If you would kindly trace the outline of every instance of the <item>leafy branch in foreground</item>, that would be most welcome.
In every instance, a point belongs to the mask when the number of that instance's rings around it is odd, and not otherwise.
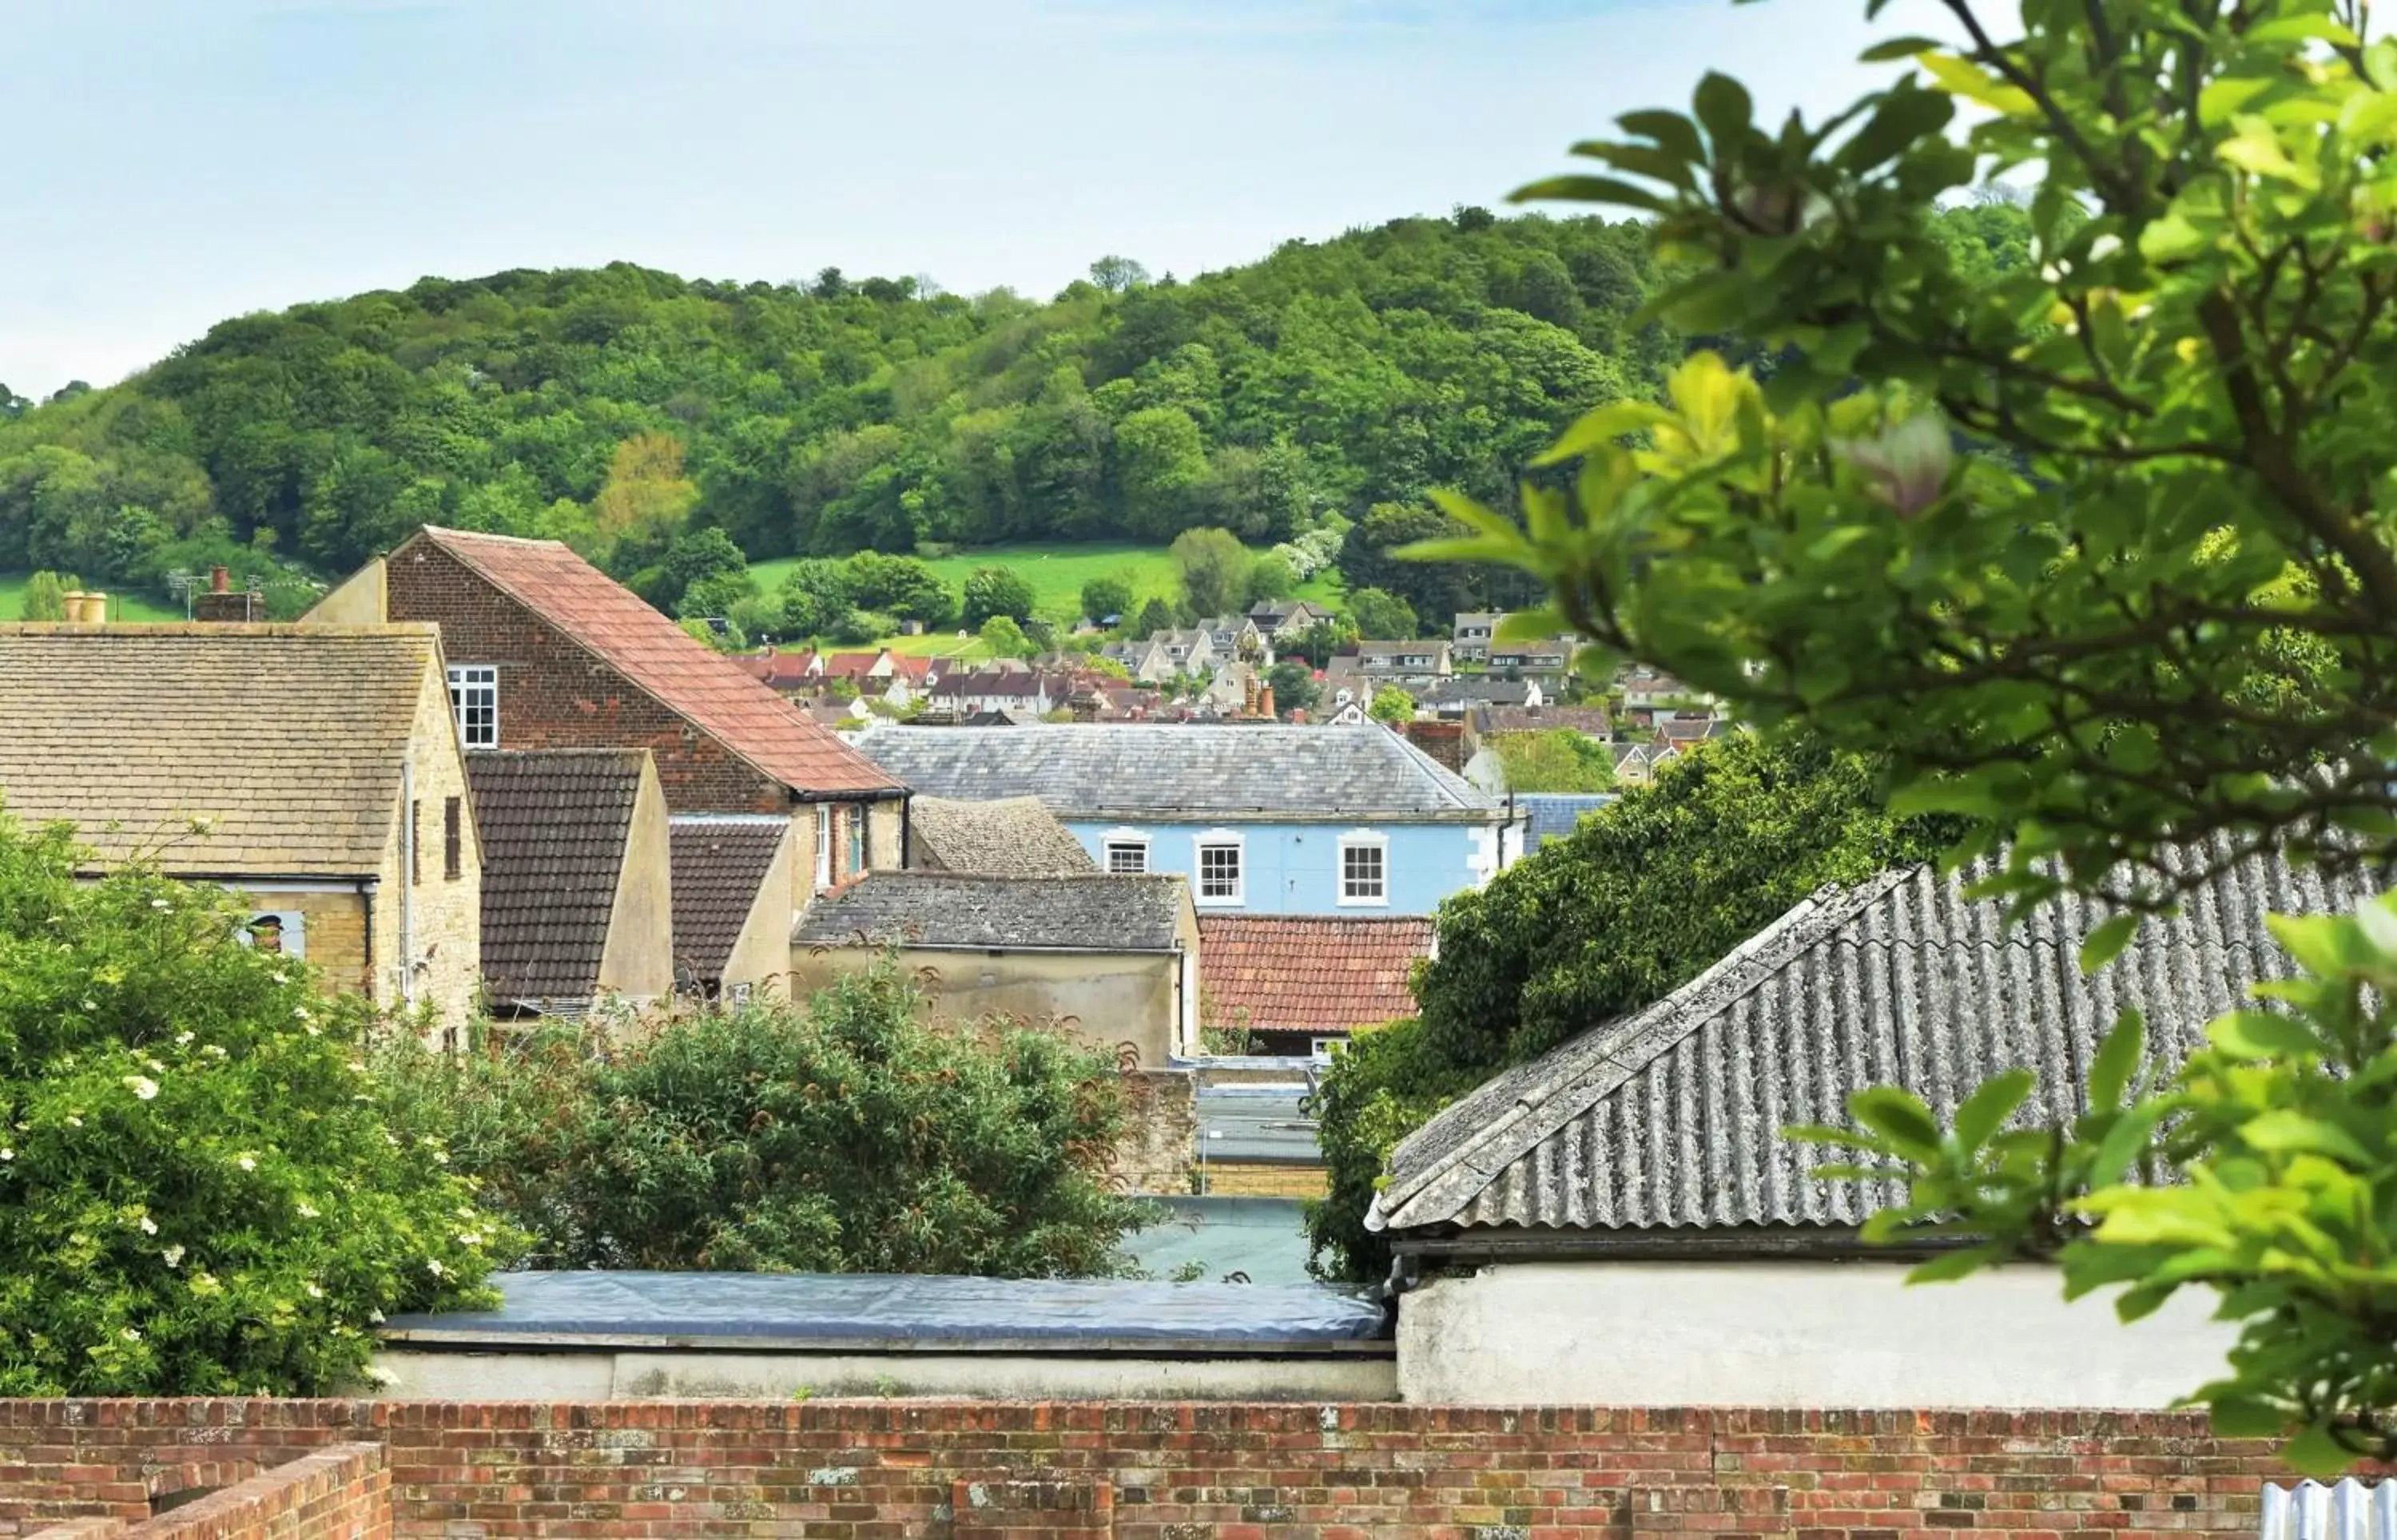
[[[2118,1285],[2117,1312],[2127,1321],[2153,1312],[2182,1287],[2207,1286],[2219,1295],[2218,1318],[2241,1324],[2227,1375],[2194,1391],[2225,1436],[2295,1434],[2283,1453],[2301,1470],[2329,1476],[2359,1458],[2397,1458],[2397,894],[2342,916],[2272,917],[2271,930],[2302,972],[2255,990],[2284,1008],[2235,1010],[2209,1024],[2209,1044],[2168,1076],[2154,1073],[2140,1018],[2128,1013],[2109,1035],[2089,1069],[2087,1109],[2066,1129],[2008,1125],[2034,1085],[2029,1069],[2009,1069],[1982,1083],[1944,1129],[1919,1098],[1885,1085],[1856,1093],[1849,1108],[1861,1131],[1801,1127],[1788,1136],[1850,1148],[1863,1159],[1817,1171],[1826,1179],[1901,1180],[1908,1195],[1862,1227],[1868,1241],[1953,1246],[1915,1268],[1910,1281],[1953,1279],[2007,1259],[2055,1258],[2070,1298]]]

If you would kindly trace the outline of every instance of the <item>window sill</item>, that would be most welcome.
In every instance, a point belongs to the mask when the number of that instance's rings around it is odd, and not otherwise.
[[[1343,896],[1337,899],[1338,906],[1344,908],[1379,908],[1386,909],[1389,907],[1389,898],[1386,896],[1380,897],[1365,898]]]
[[[1229,897],[1202,897],[1194,896],[1194,906],[1199,908],[1215,908],[1219,909],[1246,907],[1244,896],[1237,896]]]

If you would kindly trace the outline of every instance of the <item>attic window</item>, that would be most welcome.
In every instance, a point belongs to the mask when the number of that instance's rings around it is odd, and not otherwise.
[[[453,665],[448,668],[448,683],[462,744],[465,749],[495,749],[500,745],[497,725],[497,669],[488,665]]]
[[[1105,843],[1105,870],[1111,874],[1143,874],[1149,870],[1149,842],[1145,837],[1132,836],[1108,837]]]

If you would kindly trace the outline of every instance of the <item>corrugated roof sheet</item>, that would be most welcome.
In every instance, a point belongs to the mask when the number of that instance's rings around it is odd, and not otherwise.
[[[1493,800],[1380,724],[1200,726],[1157,724],[1043,724],[1003,734],[966,728],[893,726],[872,729],[857,739],[860,750],[922,794],[973,800],[1035,795],[1061,817],[1187,821],[1236,817],[1492,821],[1503,813]]]
[[[2397,1540],[2397,1480],[2366,1483],[2350,1477],[2328,1485],[2307,1480],[2291,1488],[2267,1482],[2263,1487],[2257,1540]]]
[[[1265,1030],[1343,1030],[1412,1016],[1416,1010],[1409,983],[1413,964],[1431,949],[1434,923],[1428,917],[1204,914],[1198,916],[1202,1020],[1205,1025]]]
[[[648,752],[644,750],[562,750],[474,753],[466,760],[482,845],[482,971],[490,995],[503,1001],[571,1006],[588,1002],[596,989]]]
[[[0,798],[21,822],[73,821],[82,842],[110,862],[151,852],[172,872],[262,876],[364,876],[377,873],[397,814],[402,763],[438,641],[432,625],[347,627],[216,624],[114,628],[13,622],[0,627]],[[191,819],[211,819],[209,833],[188,833]]]
[[[709,649],[560,542],[424,527],[422,537],[457,558],[762,772],[804,796],[888,795],[900,790],[899,783],[827,730],[797,710],[740,664]]]
[[[1024,948],[1098,952],[1173,950],[1178,939],[1177,921],[1189,901],[1185,879],[1172,874],[1025,877],[910,870],[868,872],[847,886],[817,897],[799,918],[794,943],[814,947],[902,944],[911,947],[984,949]]]
[[[2246,984],[2290,971],[2263,925],[2267,913],[2328,911],[2360,901],[2371,886],[2255,857],[2202,884],[2172,920],[2149,922],[2124,954],[2093,979],[2081,976],[2077,949],[2106,910],[2080,898],[2058,899],[2010,930],[1997,904],[1963,896],[1976,871],[1943,878],[1928,868],[1892,872],[1849,890],[1829,889],[1802,903],[1679,991],[1502,1075],[1451,1107],[1399,1146],[1368,1223],[1394,1231],[1440,1226],[1626,1230],[1767,1226],[1852,1227],[1899,1195],[1886,1184],[1821,1182],[1808,1174],[1825,1153],[1780,1138],[1788,1124],[1845,1122],[1847,1095],[1872,1083],[1908,1087],[1944,1117],[1989,1073],[2026,1065],[2041,1078],[2025,1117],[2054,1121],[2081,1109],[2088,1059],[2122,1008],[2144,1011],[2156,1062],[2175,1065],[2201,1040],[2207,1020],[2243,1001]]]
[[[672,921],[676,975],[705,984],[718,980],[758,899],[759,890],[789,830],[788,819],[766,815],[675,815],[670,820]]]
[[[1308,1110],[1308,1089],[1303,1085],[1202,1085],[1195,1095],[1196,1136],[1202,1144],[1204,1160],[1312,1167],[1322,1164],[1318,1122]]]
[[[1095,870],[1088,852],[1038,799],[1027,796],[979,802],[917,795],[908,804],[909,829],[935,868],[947,871],[1033,876],[1085,873]]]

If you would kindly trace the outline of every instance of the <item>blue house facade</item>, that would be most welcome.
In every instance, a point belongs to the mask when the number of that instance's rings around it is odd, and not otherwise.
[[[984,728],[884,727],[857,740],[862,750],[921,794],[973,800],[1028,795],[1041,799],[1106,872],[1171,872],[1186,878],[1199,911],[1315,914],[1429,914],[1449,895],[1480,885],[1522,854],[1524,823],[1516,808],[1478,790],[1377,723],[1354,726],[1112,724]]]

